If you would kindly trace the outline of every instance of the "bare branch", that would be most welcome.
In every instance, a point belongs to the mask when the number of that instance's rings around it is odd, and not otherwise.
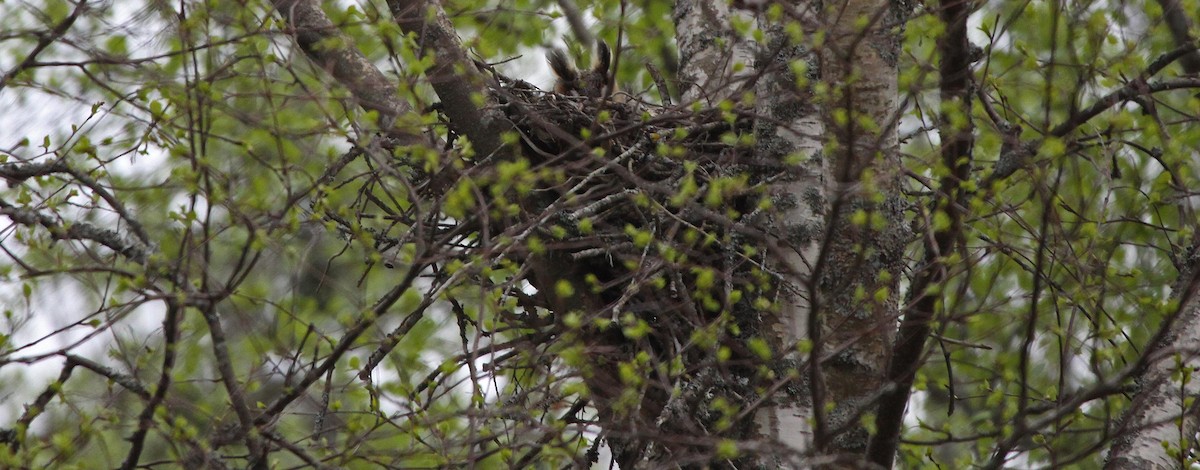
[[[164,341],[163,346],[163,358],[159,375],[159,379],[154,389],[154,393],[139,416],[137,428],[133,435],[128,439],[132,444],[126,458],[121,467],[122,470],[131,470],[138,467],[138,462],[144,449],[145,440],[150,429],[153,424],[158,407],[163,403],[171,386],[177,355],[177,344],[179,337],[179,324],[182,318],[184,308],[172,300],[167,300],[168,306],[163,322]]]

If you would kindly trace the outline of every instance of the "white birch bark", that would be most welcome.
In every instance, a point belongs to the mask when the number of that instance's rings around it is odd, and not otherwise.
[[[1190,295],[1186,295],[1178,315],[1170,326],[1170,331],[1159,345],[1160,352],[1138,382],[1141,388],[1134,398],[1133,406],[1124,416],[1119,434],[1112,447],[1105,468],[1109,470],[1173,469],[1180,468],[1184,461],[1180,456],[1195,450],[1200,419],[1200,296],[1196,295],[1194,280]]]
[[[804,358],[794,353],[796,342],[807,337],[810,306],[805,289],[817,252],[823,215],[825,166],[820,154],[824,134],[820,111],[813,102],[810,91],[798,87],[791,63],[806,64],[815,73],[815,59],[808,48],[790,43],[780,28],[761,23],[751,10],[732,8],[722,2],[680,1],[676,3],[677,40],[680,48],[684,103],[699,100],[708,105],[727,98],[737,100],[748,90],[754,93],[754,113],[760,117],[753,130],[758,141],[752,166],[785,176],[769,189],[776,208],[751,220],[771,235],[769,269],[776,274],[776,312],[769,317],[767,330],[773,333],[772,341],[784,355],[784,363],[799,364]],[[804,399],[794,386],[786,386],[774,391],[754,413],[758,437],[783,444],[795,456],[808,455],[812,439],[811,401]],[[736,20],[766,30],[766,44],[753,43],[735,33],[731,25]]]

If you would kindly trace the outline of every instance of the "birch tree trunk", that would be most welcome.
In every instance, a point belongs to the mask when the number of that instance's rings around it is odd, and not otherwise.
[[[894,337],[899,308],[899,278],[904,266],[903,251],[911,236],[902,213],[906,205],[899,194],[902,174],[895,129],[899,119],[896,82],[901,28],[908,12],[900,10],[902,2],[866,0],[848,0],[824,7],[828,44],[821,54],[822,80],[833,92],[824,105],[823,116],[829,137],[826,152],[831,161],[830,204],[825,243],[815,273],[822,336],[814,336],[814,357],[824,358],[814,382],[814,401],[824,406],[832,404],[828,418],[819,413],[815,417],[818,452],[849,453],[860,459],[867,447],[869,435],[863,423],[864,414],[871,413],[884,387],[884,376]],[[827,391],[819,386],[823,374]]]
[[[1195,254],[1200,245],[1200,238],[1193,236],[1188,258],[1176,263],[1181,274],[1173,289],[1173,295],[1180,303],[1179,309],[1160,330],[1157,341],[1151,344],[1156,359],[1143,369],[1137,380],[1139,391],[1135,396],[1132,405],[1123,418],[1118,439],[1113,444],[1105,468],[1110,470],[1159,469],[1178,468],[1185,465],[1187,453],[1196,449],[1200,430],[1200,378],[1195,377],[1200,370],[1200,300],[1197,296],[1200,263]],[[1185,73],[1200,74],[1200,53],[1197,49],[1192,27],[1194,23],[1177,0],[1160,0],[1166,22],[1183,55],[1178,60]],[[1189,201],[1185,199],[1180,202],[1185,211],[1192,212]]]
[[[10,379],[62,365],[41,391],[0,379],[8,416],[0,430],[0,468],[26,468],[53,463],[131,468],[172,461],[185,468],[394,466],[471,468],[590,467],[606,445],[618,468],[861,468],[1037,465],[1167,469],[1196,466],[1200,394],[1200,223],[1195,215],[1197,50],[1186,1],[1133,2],[1150,30],[1084,2],[929,2],[915,15],[907,0],[676,0],[669,14],[660,2],[592,2],[584,7],[600,21],[586,26],[572,1],[537,0],[518,10],[495,1],[391,0],[340,7],[315,0],[248,2],[238,12],[200,1],[148,2],[147,17],[124,19],[89,1],[21,2],[0,47],[21,60],[0,76],[0,91],[65,99],[81,114],[0,148],[0,296],[9,301],[0,320],[0,370]],[[604,78],[626,91],[598,97],[522,80],[529,64],[507,68],[503,57],[540,52],[558,7],[584,44],[601,37],[616,46]],[[989,42],[970,43],[968,18],[1007,18],[978,27]],[[179,37],[157,44],[131,32],[146,25]],[[900,115],[919,126],[898,150]],[[636,89],[650,77],[659,93]],[[945,361],[928,360],[937,345]]]
[[[896,145],[896,70],[900,39],[897,26],[905,15],[890,2],[851,0],[820,7],[817,2],[790,2],[786,20],[774,23],[754,11],[686,1],[676,2],[677,39],[681,50],[685,99],[738,100],[741,92],[754,91],[756,154],[745,169],[754,181],[775,181],[768,187],[773,208],[752,220],[772,236],[763,247],[775,277],[775,302],[769,310],[742,309],[737,314],[764,322],[778,354],[775,367],[781,380],[754,414],[758,435],[782,443],[796,455],[845,453],[847,463],[857,461],[866,447],[867,431],[859,424],[879,394],[898,309],[898,283],[904,245],[908,240],[898,192],[900,169]],[[752,24],[764,31],[765,42],[750,44],[730,30],[733,23]],[[805,32],[799,38],[788,34],[788,23]],[[819,46],[812,41],[818,35],[826,39]]]
[[[1165,469],[1181,468],[1187,460],[1187,453],[1196,447],[1196,434],[1200,426],[1200,365],[1200,299],[1197,295],[1198,280],[1195,276],[1195,260],[1190,268],[1182,271],[1186,279],[1175,287],[1181,305],[1178,310],[1160,330],[1159,336],[1143,359],[1148,364],[1137,380],[1138,390],[1130,409],[1125,413],[1105,467],[1110,470]]]

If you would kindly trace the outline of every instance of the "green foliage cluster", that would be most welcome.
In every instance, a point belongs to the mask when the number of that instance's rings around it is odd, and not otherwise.
[[[602,279],[556,280],[553,293],[570,311],[533,307],[527,267],[509,256],[539,255],[596,231],[594,217],[547,222],[545,234],[457,224],[484,212],[497,222],[522,215],[525,201],[568,179],[560,170],[518,157],[457,181],[439,201],[423,200],[413,178],[484,160],[447,127],[425,75],[434,62],[398,27],[383,2],[326,3],[325,12],[352,45],[395,81],[397,93],[417,111],[400,117],[400,127],[423,129],[443,146],[379,146],[375,117],[299,52],[270,2],[211,1],[86,7],[60,42],[4,82],[0,98],[19,113],[46,107],[57,117],[0,137],[0,167],[50,162],[63,166],[0,188],[0,212],[14,222],[0,227],[0,397],[0,468],[122,466],[131,436],[149,429],[140,462],[204,462],[216,455],[241,455],[237,393],[253,417],[299,389],[289,407],[259,439],[284,450],[270,454],[272,469],[321,464],[338,468],[482,466],[577,465],[595,452],[597,411],[585,406],[594,354],[571,340],[613,323],[630,343],[653,341],[658,323],[633,314],[596,318],[571,302],[601,289]],[[951,171],[940,158],[939,115],[956,128],[973,127],[975,141],[960,252],[943,253],[950,281],[930,288],[941,297],[927,360],[917,374],[900,461],[906,467],[960,468],[989,459],[1003,441],[1029,465],[1093,468],[1134,390],[1128,387],[1092,399],[1038,430],[1018,427],[1130,367],[1166,318],[1176,313],[1198,220],[1192,207],[1200,133],[1196,85],[1142,93],[1081,121],[1082,110],[1140,79],[1146,88],[1184,74],[1176,63],[1150,78],[1143,71],[1179,44],[1161,27],[1158,3],[1143,0],[1119,9],[1100,2],[990,2],[972,15],[971,39],[983,52],[974,64],[976,93],[969,107],[939,100],[936,44],[946,31],[933,12],[919,9],[907,23],[899,62],[902,148],[909,221],[919,235],[948,227],[946,207],[928,207],[931,184]],[[543,50],[569,33],[557,1],[453,0],[441,2],[466,47],[510,77],[527,78]],[[675,71],[679,61],[669,2],[576,1],[593,33],[621,49],[617,82],[630,94],[662,103],[645,63]],[[771,313],[769,276],[760,269],[746,286],[723,293],[724,274],[689,253],[737,241],[695,228],[679,233],[677,245],[649,227],[627,226],[622,241],[689,272],[694,302],[710,312],[742,302]],[[687,345],[711,353],[713,368],[745,366],[730,361],[756,356],[755,377],[778,378],[771,344],[722,311],[710,326],[693,331]],[[77,12],[74,2],[0,4],[13,35],[0,35],[0,71],[15,70],[45,35]],[[688,163],[676,196],[658,201],[639,195],[638,208],[679,208],[692,201],[733,220],[742,215],[726,202],[756,189],[749,175],[701,175],[703,168]],[[624,390],[639,391],[651,377],[683,375],[683,360],[659,362],[637,353],[615,367]],[[708,409],[717,432],[732,428],[746,409],[722,398]],[[682,126],[653,144],[658,158],[682,161],[687,132]],[[908,244],[906,262],[902,285],[923,269],[921,239]],[[754,134],[730,130],[712,140],[730,148],[753,148]],[[1012,142],[1031,147],[1012,175],[989,179],[1013,154]],[[106,237],[144,249],[145,258],[115,254]],[[760,95],[717,106],[731,121]],[[636,411],[642,396],[629,391],[615,399],[614,409]],[[719,458],[737,458],[738,442],[723,439],[712,445]],[[1184,464],[1197,465],[1186,439],[1168,444]],[[111,231],[87,242],[71,232],[85,225]],[[889,221],[863,210],[854,221],[877,228]],[[164,382],[170,393],[154,409],[142,409]],[[21,209],[49,215],[45,222],[19,223]],[[309,382],[305,376],[336,353],[341,358]],[[668,280],[648,275],[639,287],[664,290]],[[764,252],[749,244],[733,255],[751,260]],[[810,63],[795,64],[797,80],[809,81]],[[746,338],[743,350],[734,351],[721,338]],[[883,290],[857,296],[883,302],[892,294]],[[424,243],[430,233],[444,234],[440,248]],[[223,354],[237,383],[224,383]],[[587,49],[570,40],[573,56],[587,56]],[[168,312],[183,305],[176,324]]]

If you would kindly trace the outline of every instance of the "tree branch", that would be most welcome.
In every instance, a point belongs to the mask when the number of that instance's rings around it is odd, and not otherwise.
[[[1200,74],[1200,51],[1196,50],[1195,39],[1191,36],[1192,23],[1189,17],[1189,13],[1183,9],[1178,0],[1158,0],[1163,10],[1163,18],[1179,46],[1190,46],[1188,52],[1181,57],[1180,62],[1186,73],[1193,74]]]
[[[83,357],[71,354],[63,354],[67,362],[80,366],[97,374],[121,386],[130,392],[145,400],[151,399],[151,395],[140,382],[137,381],[136,377],[114,371],[110,368],[99,363]]]
[[[248,450],[248,468],[267,469],[266,459],[267,455],[253,423],[253,418],[242,389],[239,385],[229,354],[226,337],[223,327],[216,313],[214,304],[210,303],[203,308],[202,314],[209,328],[214,358],[220,375],[220,379],[225,388],[230,400],[231,405],[241,425],[236,427],[236,431]]]
[[[260,426],[275,419],[288,405],[305,393],[308,388],[336,365],[337,361],[353,346],[355,342],[370,326],[374,325],[377,318],[385,313],[399,300],[401,296],[413,283],[426,265],[415,261],[410,266],[404,278],[375,304],[370,313],[363,316],[343,334],[328,356],[317,367],[310,369],[300,381],[289,388],[287,392],[269,405],[254,421],[254,426]],[[413,255],[414,260],[420,259],[424,254],[419,252]]]
[[[368,111],[376,111],[379,116],[377,123],[389,137],[396,139],[403,145],[430,145],[429,141],[417,130],[396,127],[399,116],[412,112],[411,106],[397,95],[397,87],[357,49],[351,46],[353,42],[336,27],[320,7],[319,2],[312,0],[273,0],[272,4],[290,26],[290,32],[306,56],[319,67],[331,74],[336,81],[350,91],[359,106]]]
[[[22,182],[29,178],[59,173],[65,173],[76,179],[79,183],[92,191],[106,201],[109,205],[129,226],[131,231],[141,243],[148,245],[152,243],[151,238],[140,223],[125,206],[123,202],[84,171],[73,168],[62,158],[56,158],[44,162],[0,164],[0,177],[8,181],[10,185]]]
[[[86,0],[81,0],[76,4],[75,8],[68,17],[62,20],[48,32],[41,35],[38,43],[25,59],[19,64],[5,74],[0,80],[0,91],[2,91],[13,78],[23,71],[31,67],[36,63],[36,59],[45,49],[58,40],[63,37],[73,24],[88,8]]]
[[[1061,138],[1116,104],[1141,96],[1174,89],[1200,88],[1200,80],[1193,78],[1176,79],[1150,83],[1145,81],[1176,61],[1195,51],[1195,45],[1186,44],[1155,59],[1138,78],[1132,80],[1120,89],[1113,91],[1101,98],[1086,109],[1074,113],[1050,131],[1049,135]],[[978,94],[986,110],[1005,135],[1005,140],[1001,155],[992,174],[984,181],[982,187],[990,187],[997,181],[1012,175],[1035,153],[1038,147],[1037,142],[1020,142],[1019,137],[1021,130],[1019,126],[1005,122],[993,111],[981,90]]]
[[[141,454],[144,449],[145,439],[154,420],[154,416],[158,407],[162,404],[171,385],[176,359],[176,349],[179,336],[179,325],[182,315],[183,307],[172,300],[167,300],[168,308],[163,322],[164,340],[164,352],[159,379],[154,389],[154,393],[139,416],[137,429],[129,439],[132,444],[126,458],[121,467],[122,470],[131,470],[137,467]]]
[[[452,130],[469,138],[480,158],[494,155],[501,151],[502,145],[500,134],[512,127],[496,109],[484,112],[479,100],[489,96],[484,76],[468,57],[454,28],[444,12],[436,3],[423,0],[388,0],[389,8],[395,20],[404,32],[415,36],[422,57],[433,57],[433,66],[425,73],[441,101],[442,109],[450,119]]]
[[[25,435],[34,419],[38,417],[53,398],[60,393],[65,383],[70,377],[77,364],[69,360],[63,365],[59,378],[53,382],[36,398],[32,404],[26,405],[24,413],[16,422],[12,430],[7,433],[0,433],[0,442],[7,442],[11,451],[15,452],[25,440]]]
[[[868,460],[889,469],[893,464],[915,375],[925,357],[925,345],[931,333],[931,326],[940,295],[928,291],[945,285],[949,277],[949,267],[945,264],[946,257],[958,249],[962,239],[963,201],[967,196],[961,184],[969,179],[974,140],[974,124],[971,118],[971,46],[967,36],[967,22],[972,10],[969,0],[943,0],[939,8],[941,20],[947,32],[938,43],[940,57],[940,94],[944,109],[951,102],[967,124],[960,128],[954,123],[960,121],[946,112],[941,113],[939,131],[942,137],[941,163],[949,172],[940,179],[939,190],[935,193],[930,210],[944,212],[950,221],[944,228],[935,230],[931,239],[927,238],[924,251],[924,268],[913,282],[910,291],[915,298],[908,310],[903,313],[903,321],[888,365],[887,384],[891,385],[879,402],[875,434],[871,439],[867,451]]]
[[[113,230],[104,229],[85,222],[77,222],[61,223],[55,218],[31,209],[15,206],[0,198],[0,215],[6,216],[14,222],[26,226],[40,226],[48,230],[53,239],[94,241],[116,252],[137,263],[146,263],[153,250],[149,247],[137,241],[126,240],[121,234]]]
[[[1200,78],[1179,78],[1147,83],[1143,77],[1131,81],[1121,88],[1106,95],[1086,109],[1078,112],[1050,131],[1049,135],[1056,137],[1064,137],[1070,132],[1114,105],[1140,95],[1179,89],[1189,89],[1200,88]],[[1152,72],[1147,71],[1147,77]]]

